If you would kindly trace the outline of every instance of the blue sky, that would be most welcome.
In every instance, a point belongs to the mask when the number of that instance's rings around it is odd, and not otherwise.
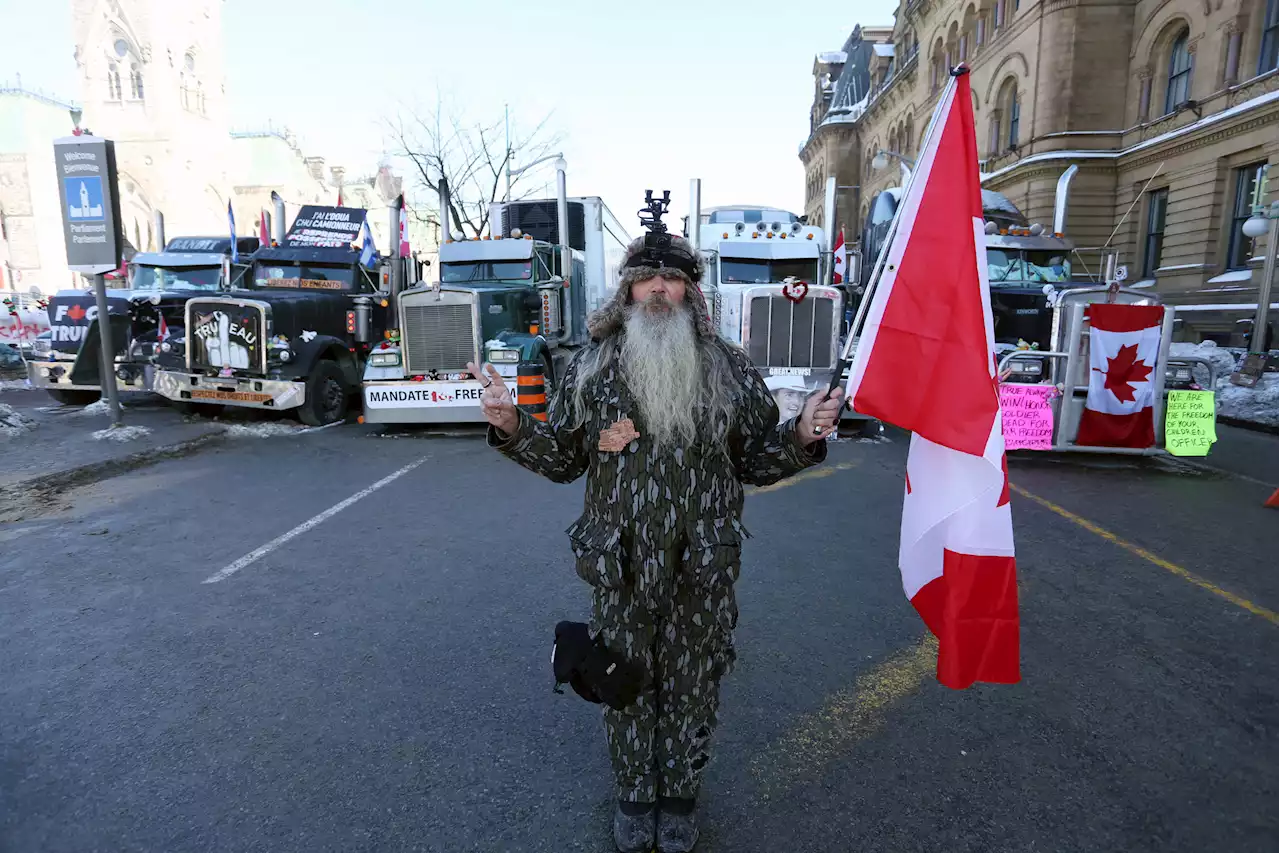
[[[476,121],[501,120],[504,103],[510,103],[514,122],[530,125],[550,113],[549,127],[563,136],[570,195],[599,195],[634,234],[640,231],[635,215],[645,188],[672,189],[672,213],[686,214],[689,178],[703,178],[703,205],[751,202],[802,211],[804,180],[797,150],[807,134],[814,54],[839,48],[855,24],[892,24],[893,3],[881,0],[847,4],[776,2],[651,2],[646,5],[567,1],[411,2],[331,0],[224,0],[227,88],[235,127],[289,126],[298,135],[306,153],[320,155],[357,173],[369,171],[384,148],[392,148],[383,125],[398,112],[433,105],[438,91]],[[0,27],[19,21],[23,34],[0,59],[0,82],[22,75],[23,85],[69,98],[79,97],[71,48],[69,0],[0,0]],[[275,99],[269,91],[287,85],[288,95]]]

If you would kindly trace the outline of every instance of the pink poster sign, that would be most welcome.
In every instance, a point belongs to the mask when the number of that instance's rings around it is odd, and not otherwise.
[[[1050,401],[1057,393],[1055,386],[1011,383],[1000,383],[1000,399],[1003,421],[1003,432],[1007,449],[1050,450],[1052,446],[1054,421]]]

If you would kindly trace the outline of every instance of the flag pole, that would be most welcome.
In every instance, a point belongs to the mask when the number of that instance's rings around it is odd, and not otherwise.
[[[866,316],[873,294],[881,276],[888,251],[896,235],[907,196],[921,170],[916,168],[903,188],[902,199],[894,213],[886,238],[875,261],[875,265],[846,340],[844,348],[828,389],[823,399],[827,399],[841,383],[842,374],[852,366],[855,344]],[[947,89],[945,88],[938,99],[920,149],[925,150],[933,136],[938,130],[937,124],[941,106],[946,100]],[[955,87],[957,76],[969,73],[968,65],[962,64],[950,70],[947,88]],[[851,408],[851,402],[846,400],[846,404]]]

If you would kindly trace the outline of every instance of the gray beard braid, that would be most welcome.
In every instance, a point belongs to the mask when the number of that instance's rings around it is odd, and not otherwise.
[[[627,312],[625,334],[619,355],[622,374],[639,408],[652,440],[660,446],[691,446],[696,442],[698,430],[698,414],[707,401],[701,399],[704,385],[697,337],[689,310],[684,304],[671,304],[668,311],[652,310],[652,302],[646,305],[632,305]]]

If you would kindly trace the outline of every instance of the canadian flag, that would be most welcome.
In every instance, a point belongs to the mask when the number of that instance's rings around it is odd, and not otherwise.
[[[939,642],[937,679],[950,688],[965,688],[976,682],[1014,683],[1020,680],[1019,623],[1013,531],[996,370],[972,100],[967,69],[959,68],[939,102],[917,170],[909,182],[850,371],[848,394],[854,410],[911,430],[898,560],[905,594]]]
[[[404,197],[402,193],[399,198],[399,257],[409,257],[411,253],[408,237],[408,222],[407,209]]]
[[[169,338],[169,330],[163,314],[158,312],[158,325],[157,342],[161,343]]]
[[[833,246],[833,279],[834,283],[844,283],[847,272],[847,252],[845,246],[844,231],[842,227]]]
[[[1152,373],[1157,360],[1164,309],[1160,306],[1095,303],[1086,308],[1090,326],[1090,380],[1085,409],[1082,413],[1076,440],[1076,445],[1089,446],[1146,448],[1155,445]]]

